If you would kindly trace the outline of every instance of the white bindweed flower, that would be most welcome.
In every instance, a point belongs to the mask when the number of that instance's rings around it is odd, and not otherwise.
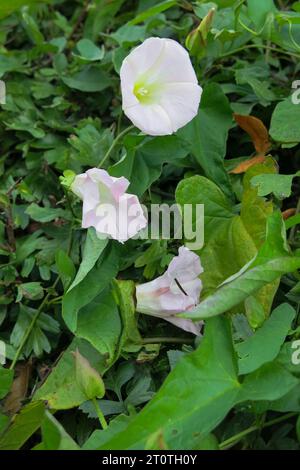
[[[133,237],[142,229],[147,226],[147,220],[144,215],[142,207],[136,195],[127,194],[126,191],[130,183],[126,178],[122,177],[118,178],[112,177],[104,170],[96,168],[92,168],[82,174],[76,176],[71,186],[72,190],[83,202],[82,228],[94,227],[99,236],[105,235],[118,241],[123,242]]]
[[[172,134],[192,120],[196,115],[198,111],[202,90],[198,83],[197,78],[187,51],[177,42],[171,39],[149,38],[131,52],[124,60],[120,71],[123,106],[124,112],[137,128],[149,135],[167,135]]]
[[[172,259],[166,272],[161,276],[150,282],[136,286],[137,311],[138,312],[162,318],[184,330],[192,333],[199,336],[203,322],[199,322],[195,323],[191,320],[176,317],[176,314],[184,312],[194,308],[199,302],[200,293],[202,288],[202,282],[198,277],[203,270],[198,256],[185,247],[180,247],[178,255]]]

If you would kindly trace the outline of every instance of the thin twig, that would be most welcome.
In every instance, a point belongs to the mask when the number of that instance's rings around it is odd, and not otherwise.
[[[82,10],[70,33],[69,32],[68,40],[71,40],[79,27],[84,20],[87,14],[89,6],[89,0],[86,0]]]
[[[98,417],[98,418],[103,430],[107,428],[108,426],[108,425],[104,416],[101,410],[97,400],[96,398],[93,398],[92,401],[93,404]]]
[[[98,166],[98,168],[101,168],[105,162],[109,157],[119,141],[129,132],[135,128],[135,127],[136,126],[132,125],[128,127],[119,134],[117,136],[112,143],[110,147],[103,158]]]
[[[297,228],[297,224],[295,224],[291,229],[289,236],[289,243],[292,245],[295,240],[295,237]],[[294,216],[300,213],[300,197],[299,197],[296,209]]]
[[[142,340],[142,344],[152,344],[169,343],[188,344],[193,344],[195,340],[188,338],[168,337],[154,337],[152,338],[148,337],[150,338],[143,338]]]
[[[268,49],[275,52],[284,54],[285,55],[294,57],[299,59],[300,58],[300,54],[297,54],[289,51],[285,51],[279,48],[274,47],[265,45],[261,45],[249,44],[251,45],[246,45],[244,46],[228,52],[221,55],[220,58],[225,58],[243,51],[246,49],[253,49],[251,48],[260,49]]]
[[[222,450],[228,449],[236,444],[246,436],[251,433],[260,430],[260,429],[269,427],[279,423],[293,417],[298,415],[298,413],[289,413],[285,415],[267,422],[262,426],[256,425],[252,426],[241,432],[233,436],[219,444],[219,448]]]
[[[35,314],[32,319],[30,324],[26,330],[18,349],[17,350],[13,360],[9,368],[10,369],[14,369],[15,366],[29,337],[35,325],[35,324],[47,303],[51,295],[51,291],[56,287],[60,279],[59,275],[55,281],[50,290],[44,298]]]

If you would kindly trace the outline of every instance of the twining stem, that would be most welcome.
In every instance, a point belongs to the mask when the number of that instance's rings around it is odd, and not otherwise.
[[[190,344],[194,344],[194,340],[189,338],[168,337],[167,337],[155,337],[151,338],[143,338],[142,340],[142,344],[150,344],[169,343]]]
[[[292,243],[294,241],[297,229],[297,225],[299,224],[295,224],[291,229],[289,236],[289,242]],[[294,215],[296,215],[300,213],[300,197],[297,204],[296,210]]]
[[[86,0],[83,6],[83,8],[71,31],[69,34],[68,39],[71,40],[79,27],[84,20],[88,12],[90,1],[88,0]]]
[[[133,125],[131,125],[118,134],[112,143],[110,147],[103,158],[98,166],[98,168],[101,168],[105,162],[109,157],[116,146],[121,139],[129,132],[135,128],[135,126]]]
[[[42,301],[40,305],[32,319],[30,324],[26,330],[24,335],[14,357],[9,369],[13,370],[15,366],[29,337],[35,325],[35,324],[43,310],[45,306],[49,303],[49,299],[51,296],[53,291],[56,287],[60,280],[60,276],[58,276],[49,290],[49,291]],[[67,254],[69,255],[71,251],[72,245],[73,223],[71,227]]]
[[[257,49],[261,49],[259,48],[265,49],[286,55],[294,57],[299,59],[300,58],[300,54],[297,54],[289,51],[285,51],[279,48],[274,47],[266,45],[262,45],[250,44],[251,45],[246,45],[242,47],[238,48],[234,50],[221,55],[221,58],[227,57],[243,51],[246,49],[256,48]]]
[[[107,428],[108,426],[107,422],[101,410],[97,400],[96,398],[93,398],[92,401],[96,412],[103,430]]]
[[[298,415],[298,413],[289,413],[285,415],[284,415],[272,420],[267,422],[261,426],[257,425],[252,426],[241,432],[233,436],[219,444],[219,449],[224,450],[231,447],[236,444],[242,439],[249,434],[258,430],[272,426],[293,417]]]
[[[28,339],[36,322],[45,306],[48,302],[50,295],[51,297],[51,292],[57,285],[60,279],[59,275],[56,279],[47,295],[45,296],[38,309],[33,317],[29,326],[26,331],[18,348],[9,369],[14,369],[15,366]]]

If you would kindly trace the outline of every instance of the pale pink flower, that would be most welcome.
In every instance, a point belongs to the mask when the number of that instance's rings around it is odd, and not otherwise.
[[[202,322],[195,323],[191,320],[176,317],[177,314],[193,309],[199,302],[200,293],[202,288],[202,282],[198,277],[203,270],[198,256],[185,247],[180,247],[178,256],[173,258],[166,272],[161,276],[152,281],[136,286],[137,311],[138,312],[162,318],[184,330],[192,333],[196,335],[200,335]]]
[[[123,242],[133,237],[142,229],[147,226],[147,220],[144,215],[143,210],[136,195],[125,193],[130,183],[125,177],[116,178],[111,176],[104,170],[96,168],[91,168],[84,173],[76,176],[71,186],[72,190],[83,202],[82,228],[94,227],[99,236],[105,235],[118,241]]]

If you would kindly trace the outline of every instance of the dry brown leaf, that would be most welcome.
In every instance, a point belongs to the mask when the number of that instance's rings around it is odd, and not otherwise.
[[[295,215],[296,213],[296,208],[292,208],[288,209],[282,212],[282,216],[284,220],[286,220],[291,217]]]
[[[12,388],[5,401],[4,406],[4,410],[7,414],[12,415],[16,414],[22,406],[22,402],[26,397],[30,378],[32,369],[32,364],[30,360],[26,363],[21,364],[16,367],[16,376],[13,382]]]
[[[261,155],[259,155],[254,157],[253,157],[240,163],[237,167],[230,171],[230,173],[235,174],[240,174],[245,172],[251,167],[254,165],[262,163],[265,161],[266,157]]]
[[[237,123],[251,138],[257,153],[257,154],[261,155],[265,155],[270,150],[271,146],[269,139],[269,135],[267,129],[261,120],[253,116],[247,116],[236,114],[234,114],[234,118]]]

